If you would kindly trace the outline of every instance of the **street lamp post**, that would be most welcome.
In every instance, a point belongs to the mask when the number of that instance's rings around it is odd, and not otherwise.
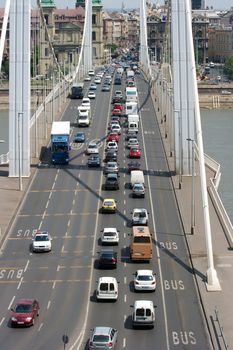
[[[21,162],[22,164],[21,157],[21,133],[20,124],[20,120],[23,116],[23,113],[18,113],[17,117],[18,117],[18,148],[18,164],[19,170],[18,168],[19,178],[19,191],[22,191],[23,189],[22,181],[21,170]]]
[[[192,188],[191,205],[191,234],[194,234],[195,228],[195,157],[194,146],[195,146],[194,142],[195,142],[193,139],[189,138],[187,138],[187,142],[188,141],[192,143]]]

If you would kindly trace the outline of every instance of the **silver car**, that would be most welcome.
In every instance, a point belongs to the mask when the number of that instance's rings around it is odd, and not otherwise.
[[[118,162],[113,162],[109,161],[111,162],[107,162],[105,166],[104,171],[105,174],[112,173],[118,173],[119,171],[119,167],[117,163]]]
[[[104,350],[110,350],[114,349],[116,344],[118,331],[116,329],[109,327],[96,327],[91,330],[91,332],[89,342],[89,350],[101,349]]]
[[[133,185],[132,192],[132,196],[135,197],[143,197],[144,199],[145,195],[145,188],[143,184],[141,183],[136,183]]]

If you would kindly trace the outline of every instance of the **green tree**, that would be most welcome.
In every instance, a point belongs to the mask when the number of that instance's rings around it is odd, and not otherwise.
[[[225,63],[224,72],[228,77],[229,79],[233,79],[233,56],[228,58],[227,58]]]

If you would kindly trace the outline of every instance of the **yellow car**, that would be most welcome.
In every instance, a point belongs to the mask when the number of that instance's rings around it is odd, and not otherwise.
[[[115,213],[116,211],[116,203],[115,199],[104,199],[102,205],[102,211],[103,213],[107,212],[106,213],[110,212],[111,213]]]

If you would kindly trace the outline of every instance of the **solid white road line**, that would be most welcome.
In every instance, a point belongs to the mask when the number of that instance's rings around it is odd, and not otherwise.
[[[24,269],[24,271],[25,273],[29,265],[30,261],[31,260],[28,260]]]
[[[8,309],[9,311],[14,301],[15,297],[14,295],[8,307]]]

